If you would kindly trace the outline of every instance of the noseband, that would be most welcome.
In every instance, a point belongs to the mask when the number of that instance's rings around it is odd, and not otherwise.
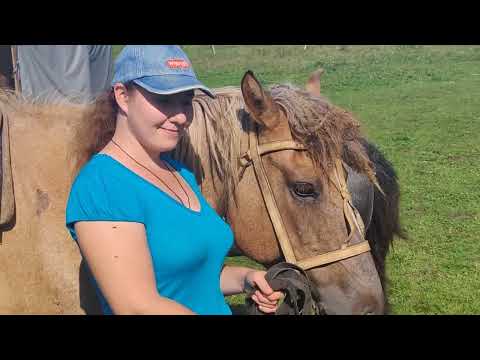
[[[343,201],[343,210],[344,216],[349,226],[350,233],[343,244],[339,249],[321,254],[305,259],[297,259],[294,253],[289,236],[281,216],[261,158],[264,155],[275,152],[286,150],[306,151],[307,150],[303,145],[299,144],[292,140],[270,142],[265,144],[259,144],[258,135],[258,127],[255,123],[255,128],[249,130],[248,143],[248,150],[241,155],[239,159],[241,168],[240,179],[241,179],[246,169],[251,165],[253,165],[254,172],[269,216],[284,257],[287,263],[294,264],[305,271],[314,268],[349,258],[370,251],[370,247],[368,242],[365,238],[365,231],[364,224],[359,213],[353,205],[351,196],[345,181],[345,171],[343,163],[340,159],[336,159],[333,178],[329,178],[337,190],[341,194]],[[349,244],[356,228],[362,238],[362,242],[352,245]]]

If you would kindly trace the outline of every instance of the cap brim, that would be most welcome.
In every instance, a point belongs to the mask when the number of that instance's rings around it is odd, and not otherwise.
[[[133,80],[133,82],[150,92],[162,95],[170,95],[186,91],[198,89],[202,91],[212,98],[216,98],[213,92],[194,77],[183,75],[162,75],[160,76],[151,76]]]

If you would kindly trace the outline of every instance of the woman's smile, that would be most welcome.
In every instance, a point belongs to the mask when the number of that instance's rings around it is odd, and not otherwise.
[[[179,130],[174,128],[170,128],[160,127],[161,129],[171,132],[177,132],[178,134]]]
[[[184,131],[182,130],[184,129],[174,128],[168,128],[160,126],[160,127],[157,129],[162,130],[170,135],[177,136]]]

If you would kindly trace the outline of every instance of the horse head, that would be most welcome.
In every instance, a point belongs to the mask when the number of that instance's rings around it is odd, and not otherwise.
[[[248,71],[242,79],[241,88],[249,125],[249,136],[247,156],[241,159],[242,176],[235,189],[235,201],[228,206],[227,217],[236,235],[236,245],[243,254],[267,266],[292,258],[298,263],[306,266],[308,277],[321,296],[320,304],[327,314],[378,314],[384,312],[384,295],[380,278],[366,240],[363,222],[352,204],[352,200],[346,186],[349,169],[353,169],[376,183],[373,167],[362,149],[358,124],[349,113],[336,107],[320,96],[320,72],[311,77],[305,91],[288,86],[273,87],[270,91],[264,89],[252,73]],[[315,265],[308,261],[324,254],[332,254],[363,245],[368,246],[361,251]],[[278,239],[283,236],[287,238],[290,245],[281,246]],[[248,166],[256,161],[257,166]],[[287,257],[286,250],[292,252]]]

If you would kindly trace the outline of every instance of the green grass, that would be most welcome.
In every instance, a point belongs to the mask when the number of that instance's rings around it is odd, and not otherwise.
[[[480,46],[352,46],[342,49],[332,46],[309,46],[305,52],[302,46],[216,46],[216,57],[208,46],[183,46],[194,64],[198,77],[211,87],[238,85],[245,71],[251,69],[265,85],[287,82],[302,86],[309,74],[320,66],[326,70],[322,80],[322,93],[335,103],[355,113],[362,123],[367,136],[378,145],[397,170],[401,186],[401,221],[409,234],[410,240],[396,241],[387,261],[390,283],[389,294],[394,314],[480,314],[480,147],[479,143],[480,123]],[[228,259],[228,263],[256,265],[245,258]],[[231,305],[243,302],[243,296],[229,297]],[[115,46],[116,54],[121,46]]]

